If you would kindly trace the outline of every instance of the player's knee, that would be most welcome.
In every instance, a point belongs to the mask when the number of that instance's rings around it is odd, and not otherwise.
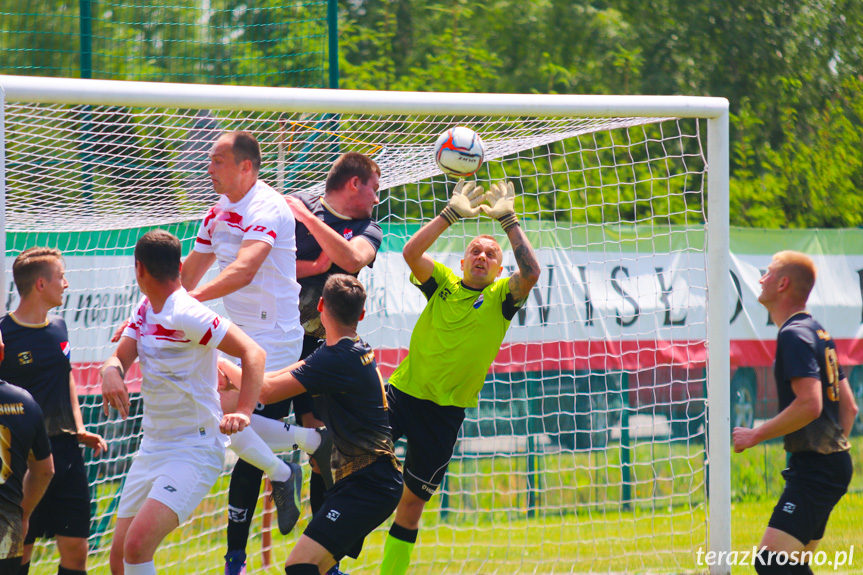
[[[127,563],[134,564],[145,563],[151,560],[153,551],[147,546],[141,538],[133,537],[127,537],[124,546],[122,560]]]
[[[58,539],[58,548],[60,556],[60,562],[63,567],[75,571],[84,571],[86,568],[86,562],[88,554],[88,543],[86,538],[77,538],[68,538]]]

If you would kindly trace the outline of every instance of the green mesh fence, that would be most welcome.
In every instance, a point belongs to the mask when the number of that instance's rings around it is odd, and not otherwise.
[[[196,83],[299,87],[335,87],[328,78],[329,36],[328,6],[332,0],[175,0],[169,2],[130,0],[0,0],[0,73],[4,74]]]

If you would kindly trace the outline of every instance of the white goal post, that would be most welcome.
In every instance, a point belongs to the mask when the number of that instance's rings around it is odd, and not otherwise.
[[[729,119],[726,99],[676,96],[595,96],[423,93],[217,86],[0,76],[0,237],[7,310],[16,303],[10,263],[25,246],[52,245],[65,253],[70,286],[61,312],[69,325],[75,368],[89,424],[113,444],[105,460],[87,460],[95,498],[91,568],[105,568],[111,533],[113,506],[140,424],[101,417],[95,366],[111,353],[110,334],[129,312],[137,296],[130,252],[142,228],[165,227],[180,237],[187,254],[199,220],[214,198],[206,176],[208,146],[222,130],[247,129],[259,137],[264,157],[261,178],[286,194],[302,190],[322,193],[326,170],[339,153],[358,150],[374,158],[383,170],[377,216],[386,235],[377,262],[359,275],[371,295],[360,333],[374,348],[386,375],[403,356],[423,299],[409,283],[400,248],[411,233],[441,210],[453,183],[434,164],[432,150],[437,133],[464,124],[479,132],[486,144],[486,162],[475,178],[484,185],[505,178],[516,182],[518,214],[545,271],[524,312],[514,320],[476,409],[470,410],[447,480],[424,517],[415,562],[416,573],[475,572],[522,573],[668,571],[694,569],[697,550],[731,551],[729,324],[734,292],[729,276]],[[216,568],[225,549],[226,481],[221,481],[196,513],[165,545],[156,563]],[[433,247],[435,258],[455,268],[468,236],[492,232],[508,247],[494,223],[484,219],[455,224]],[[386,525],[371,536],[360,559],[343,567],[349,572],[376,573]],[[298,534],[276,539],[276,561],[283,560]],[[51,549],[41,548],[34,562],[49,561]],[[710,566],[711,573],[728,573],[728,566]]]

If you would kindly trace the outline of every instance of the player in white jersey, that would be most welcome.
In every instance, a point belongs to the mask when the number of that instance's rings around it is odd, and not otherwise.
[[[181,274],[184,287],[200,302],[222,297],[228,316],[268,352],[268,369],[276,369],[292,363],[299,357],[303,334],[300,323],[298,306],[300,289],[296,276],[295,220],[282,195],[256,177],[260,168],[260,149],[253,136],[245,132],[224,134],[214,145],[209,172],[215,189],[222,196],[202,220],[193,250],[186,259]],[[215,260],[221,270],[217,277],[203,285],[197,285]]]
[[[300,287],[296,278],[295,219],[283,196],[258,179],[261,162],[260,146],[252,134],[242,131],[223,133],[212,148],[208,170],[215,191],[221,196],[202,221],[194,247],[184,262],[181,273],[182,283],[191,296],[202,302],[222,297],[229,318],[267,351],[267,370],[277,370],[288,366],[299,360],[304,332],[300,324],[299,305]],[[251,427],[233,438],[231,448],[242,460],[235,465],[229,491],[227,573],[242,573],[250,524],[260,490],[262,471],[267,474],[274,486],[274,496],[277,504],[280,531],[285,534],[292,529],[299,512],[276,492],[276,485],[284,485],[292,475],[289,466],[279,459]],[[280,426],[276,438],[278,444],[298,445],[307,452],[314,452],[322,442],[317,431],[296,426],[285,428]],[[279,420],[289,414],[290,401],[270,406],[259,405],[256,414]],[[217,277],[199,286],[204,274],[217,261],[220,271]],[[226,411],[233,409],[232,394],[222,394],[222,407]]]
[[[163,230],[152,230],[140,238],[135,247],[135,273],[141,292],[146,296],[135,310],[114,354],[101,368],[104,409],[117,408],[123,418],[128,417],[129,397],[123,376],[138,357],[143,377],[141,392],[144,403],[143,440],[125,482],[120,501],[110,559],[112,574],[156,574],[153,556],[164,537],[186,520],[217,480],[224,463],[227,435],[241,431],[248,425],[259,394],[265,363],[265,352],[241,330],[187,294],[179,279],[181,248],[178,238]],[[217,349],[239,358],[243,366],[243,385],[235,412],[222,415],[217,390]]]

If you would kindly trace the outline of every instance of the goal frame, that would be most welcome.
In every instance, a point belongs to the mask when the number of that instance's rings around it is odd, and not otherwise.
[[[724,295],[729,276],[729,103],[725,98],[682,96],[566,95],[393,92],[203,85],[13,76],[0,76],[0,242],[4,255],[6,250],[5,102],[53,103],[57,104],[197,108],[231,110],[239,108],[256,111],[375,114],[480,114],[488,116],[571,116],[597,117],[698,118],[707,121],[707,285],[716,288],[707,303],[708,324],[707,329],[707,397],[710,408],[707,432],[708,466],[708,543],[710,551],[731,552],[730,425],[730,309]],[[709,568],[714,575],[730,573],[730,566],[714,565]],[[0,258],[0,278],[5,276],[5,258]]]

